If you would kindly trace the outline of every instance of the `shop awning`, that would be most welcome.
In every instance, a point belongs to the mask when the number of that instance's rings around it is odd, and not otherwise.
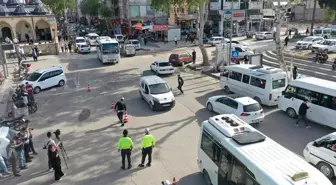
[[[142,30],[142,24],[141,23],[137,23],[136,25],[135,23],[135,29],[138,30]]]
[[[153,25],[152,28],[151,32],[152,31],[167,31],[168,29],[168,25]]]

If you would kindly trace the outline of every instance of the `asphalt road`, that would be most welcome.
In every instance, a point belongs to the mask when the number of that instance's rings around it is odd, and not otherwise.
[[[215,114],[206,111],[204,104],[208,98],[215,95],[224,94],[223,90],[219,89],[219,82],[207,76],[184,69],[178,69],[185,81],[184,89],[186,94],[182,95],[176,91],[177,81],[176,74],[164,77],[175,93],[177,104],[171,111],[154,112],[150,110],[148,105],[139,98],[137,87],[139,78],[143,75],[153,74],[148,68],[153,61],[168,58],[169,53],[157,53],[150,55],[145,55],[122,59],[118,65],[103,65],[96,58],[95,54],[84,55],[72,54],[42,57],[39,62],[33,63],[33,68],[40,68],[54,65],[61,65],[65,67],[68,80],[67,85],[61,88],[55,88],[41,92],[36,97],[39,107],[38,112],[31,116],[35,145],[39,153],[22,173],[22,177],[18,178],[10,177],[0,179],[0,184],[13,185],[48,185],[54,183],[52,173],[46,172],[47,166],[47,160],[46,151],[41,150],[46,139],[46,132],[60,129],[65,148],[70,158],[67,162],[69,169],[63,164],[64,171],[68,175],[60,182],[54,184],[71,185],[107,185],[157,185],[162,181],[176,177],[179,185],[203,185],[204,183],[199,173],[196,161],[199,136],[199,124]],[[258,129],[296,154],[301,155],[306,144],[315,139],[334,131],[335,130],[311,123],[312,129],[306,129],[302,126],[298,128],[294,125],[295,121],[273,107],[264,107],[267,115],[264,122]],[[123,129],[117,122],[117,117],[111,109],[111,103],[120,99],[125,96],[130,120],[126,126],[136,145],[132,157],[133,169],[124,171],[120,170],[120,155],[116,149],[117,140],[122,134]],[[152,167],[148,168],[137,168],[141,155],[139,144],[145,128],[150,128],[152,133],[157,138],[157,146],[154,150],[154,157]],[[91,88],[91,92],[87,92],[88,84]]]

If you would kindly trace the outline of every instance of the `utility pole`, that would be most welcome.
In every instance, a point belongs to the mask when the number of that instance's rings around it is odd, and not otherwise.
[[[315,16],[317,4],[317,0],[314,0],[314,5],[312,18],[311,25],[310,35],[313,36],[313,31],[315,20]]]
[[[230,30],[230,37],[229,52],[229,58],[228,65],[231,65],[232,57],[232,47],[231,49],[232,45],[232,41],[233,29],[233,4],[234,6],[233,0],[231,0],[231,11],[230,9],[231,13],[231,17]]]

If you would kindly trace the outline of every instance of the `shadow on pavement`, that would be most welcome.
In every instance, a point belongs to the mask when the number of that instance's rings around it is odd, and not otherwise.
[[[202,174],[198,172],[199,173],[193,173],[191,174],[180,178],[177,183],[179,185],[204,185],[205,183],[204,179],[202,178]]]

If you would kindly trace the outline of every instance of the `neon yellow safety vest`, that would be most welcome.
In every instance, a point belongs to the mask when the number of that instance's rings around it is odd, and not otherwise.
[[[121,137],[119,140],[118,145],[118,149],[130,149],[134,148],[134,144],[131,138],[129,137]]]
[[[146,148],[148,147],[155,146],[156,142],[154,136],[150,134],[143,136],[142,139],[142,148]]]

